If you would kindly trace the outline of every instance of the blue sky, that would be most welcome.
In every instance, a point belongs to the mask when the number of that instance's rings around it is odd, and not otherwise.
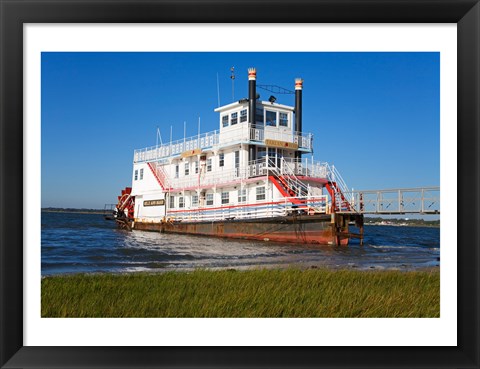
[[[187,137],[197,134],[199,116],[202,133],[218,129],[219,119],[213,109],[218,106],[217,77],[218,72],[221,105],[232,102],[231,66],[235,67],[235,100],[248,96],[247,68],[257,67],[257,84],[271,84],[293,90],[296,76],[304,79],[303,104],[303,131],[314,133],[314,159],[334,164],[350,187],[360,190],[433,186],[440,185],[440,53],[146,53],[42,53],[41,76],[42,80],[41,103],[42,207],[103,208],[105,203],[116,203],[116,197],[122,188],[131,185],[133,149],[156,145],[156,131],[159,126],[164,143],[170,139],[170,126],[173,126],[173,140],[183,138],[184,121],[187,121]],[[278,103],[294,105],[294,95],[276,95]],[[271,93],[258,89],[262,99],[267,100]]]

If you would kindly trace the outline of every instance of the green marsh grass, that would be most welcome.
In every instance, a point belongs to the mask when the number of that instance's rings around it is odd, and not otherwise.
[[[41,291],[42,297],[41,311],[42,317],[275,317],[440,317],[440,274],[438,270],[424,271],[369,271],[313,269],[271,269],[242,271],[228,270],[215,271],[199,270],[191,272],[171,272],[152,274],[143,273],[121,274],[79,274],[67,276],[56,276],[43,278]]]

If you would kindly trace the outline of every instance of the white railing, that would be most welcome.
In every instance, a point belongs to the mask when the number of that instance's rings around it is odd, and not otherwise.
[[[283,158],[285,164],[280,168],[282,174],[287,175],[305,176],[310,177],[327,179],[328,177],[329,167],[328,163],[324,162],[309,160],[305,158],[301,159]]]
[[[343,179],[339,171],[333,165],[329,166],[327,162],[326,167],[326,172],[328,181],[334,183],[332,187],[334,200],[336,205],[336,210],[341,212],[346,211],[350,211],[354,209],[355,200],[353,196],[351,195],[351,191]]]
[[[179,154],[186,151],[198,148],[204,149],[218,144],[219,142],[220,135],[218,131],[214,131],[180,140],[177,140],[170,143],[157,146],[155,146],[134,150],[134,162],[141,162],[159,160],[157,159]]]
[[[259,141],[263,142],[265,139],[269,139],[293,143],[297,143],[299,148],[304,150],[311,151],[313,147],[313,135],[310,133],[303,133],[287,131],[281,131],[277,129],[261,127],[261,128],[244,123],[236,126],[226,128],[221,131],[214,131],[178,140],[161,145],[134,150],[134,162],[154,161],[171,156],[178,155],[186,151],[198,149],[204,149],[216,146],[229,144],[235,142],[249,143],[253,141]]]
[[[152,217],[158,220],[171,221],[220,221],[240,219],[264,218],[286,216],[296,214],[323,214],[327,212],[328,208],[328,201],[327,196],[302,196],[304,197],[285,198],[272,204],[267,205],[260,203],[247,206],[240,206],[232,207],[232,204],[227,204],[223,207],[192,209],[185,209],[185,211],[171,211],[167,213],[167,220],[162,217]],[[301,200],[305,204],[294,204],[293,201]]]
[[[168,171],[163,169],[164,180],[172,190],[180,190],[188,188],[206,187],[213,186],[221,186],[225,184],[237,181],[260,176],[266,176],[270,173],[278,175],[285,175],[288,180],[293,181],[292,184],[302,188],[306,192],[307,186],[300,181],[296,176],[305,176],[326,179],[328,164],[319,162],[303,161],[296,159],[281,159],[278,168],[276,163],[272,157],[267,165],[267,158],[263,158],[258,160],[252,161],[245,167],[228,169],[216,169],[207,173],[205,166],[200,166],[199,173],[193,173],[191,167],[191,175],[176,178],[172,178],[167,175]]]
[[[290,163],[282,157],[281,159],[280,168],[272,167],[273,173],[278,177],[283,176],[289,189],[293,190],[296,194],[301,196],[304,195],[309,195],[309,186],[302,182],[298,178],[295,174],[295,163]]]
[[[335,182],[340,190],[345,194],[349,192],[351,192],[350,188],[348,187],[337,169],[336,169],[334,165],[330,166],[327,163],[327,177],[329,181],[334,182]]]
[[[166,171],[165,170],[165,165],[164,163],[156,162],[149,162],[148,164],[153,171],[163,190],[171,188],[170,180],[168,175]]]
[[[421,188],[387,189],[379,190],[355,191],[343,194],[348,198],[353,198],[351,209],[341,210],[344,212],[366,214],[440,214],[440,187],[423,187]]]
[[[298,149],[303,149],[312,150],[313,146],[313,134],[309,133],[295,132],[288,130],[281,130],[277,128],[273,127],[266,127],[250,125],[249,128],[249,135],[248,137],[250,141],[257,141],[262,142],[266,139],[268,139],[286,142],[294,143],[298,144]]]
[[[217,170],[210,172],[204,173],[202,168],[201,173],[191,175],[178,178],[170,179],[171,187],[175,190],[179,190],[188,188],[192,188],[219,185],[239,180],[248,178],[246,168],[241,169],[237,167],[236,169],[222,170]]]
[[[267,157],[266,157],[249,162],[249,167],[255,169],[250,171],[258,174],[255,175],[261,175],[266,174],[267,169],[275,169],[281,173],[279,174],[285,175],[308,176],[318,178],[327,178],[328,163],[320,162],[303,159],[281,158],[277,163],[275,158],[269,158],[269,164],[267,168]],[[254,174],[249,176],[255,176]]]

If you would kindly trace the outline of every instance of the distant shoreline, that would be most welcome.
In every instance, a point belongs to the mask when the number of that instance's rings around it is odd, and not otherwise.
[[[61,210],[63,209],[41,209],[41,212],[52,213],[66,213],[87,214],[97,214],[101,215],[105,214],[109,214],[112,212],[109,210],[85,210],[67,209]]]

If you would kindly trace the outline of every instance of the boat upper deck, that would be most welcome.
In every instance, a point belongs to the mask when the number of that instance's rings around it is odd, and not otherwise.
[[[160,145],[134,150],[134,163],[154,161],[174,156],[179,156],[184,152],[196,150],[202,151],[207,150],[216,150],[237,144],[260,145],[264,146],[272,144],[277,145],[279,144],[289,148],[293,148],[306,153],[313,153],[313,134],[279,130],[275,127],[262,126],[258,127],[247,123],[243,123],[225,130],[218,130],[179,140]]]
[[[219,170],[207,172],[203,171],[197,175],[176,177],[172,172],[173,168],[167,163],[161,161],[148,164],[162,183],[165,188],[171,191],[178,191],[191,190],[216,187],[223,187],[237,184],[241,182],[245,183],[258,181],[259,177],[266,178],[271,175],[280,176],[284,176],[289,180],[294,181],[298,187],[299,181],[312,182],[317,182],[317,184],[324,185],[332,175],[335,169],[328,165],[328,163],[314,161],[303,159],[288,159],[282,158],[280,161],[271,159],[264,158],[262,159],[249,162],[245,167]]]

